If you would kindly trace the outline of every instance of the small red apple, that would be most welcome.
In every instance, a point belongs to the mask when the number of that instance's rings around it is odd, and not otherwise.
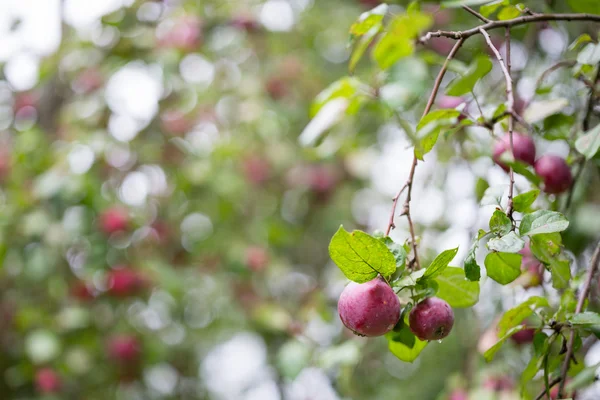
[[[517,160],[529,165],[534,165],[536,152],[535,143],[531,137],[519,133],[513,132],[513,152],[515,160]],[[510,137],[507,133],[502,139],[495,144],[493,151],[493,160],[506,171],[509,172],[509,167],[500,161],[503,153],[510,152]]]
[[[35,383],[37,391],[43,394],[50,394],[59,392],[61,388],[62,384],[60,376],[51,368],[42,368],[35,373]]]
[[[125,297],[136,294],[146,286],[146,280],[139,272],[128,267],[119,267],[121,268],[109,271],[107,275],[108,293],[117,297]]]
[[[265,88],[266,91],[273,100],[279,100],[285,97],[289,94],[289,84],[283,79],[279,77],[272,77],[267,80]]]
[[[247,181],[257,186],[259,186],[266,182],[270,178],[271,172],[271,167],[268,161],[263,157],[255,156],[251,156],[246,158],[242,161],[243,165],[243,172],[246,177]]]
[[[246,264],[250,270],[255,272],[259,272],[265,269],[269,262],[269,256],[265,248],[254,246],[246,249]]]
[[[164,112],[160,115],[161,122],[161,126],[164,131],[170,134],[177,135],[181,135],[187,133],[191,129],[193,124],[191,120],[182,112],[178,110],[168,110]]]
[[[89,287],[84,281],[78,280],[72,285],[70,290],[71,296],[81,301],[87,301],[91,300],[95,297],[93,291]]]
[[[532,328],[526,328],[514,334],[510,337],[512,341],[518,345],[520,345],[532,343],[535,335],[536,330]]]
[[[133,363],[139,360],[142,352],[141,345],[136,337],[129,335],[118,335],[110,338],[107,345],[108,356],[113,360],[120,363],[127,364]]]
[[[535,162],[535,171],[542,179],[544,183],[544,191],[551,194],[559,194],[569,189],[573,182],[573,177],[569,167],[563,158],[555,155],[544,155]]]
[[[449,304],[443,300],[435,297],[427,298],[416,305],[411,311],[409,315],[409,325],[412,332],[421,340],[425,340],[429,341],[442,339],[448,336],[452,329],[454,322],[454,316],[453,311]]]
[[[127,230],[130,221],[129,216],[126,210],[122,208],[118,207],[113,207],[106,210],[101,214],[99,218],[100,228],[105,234],[109,235],[118,232]]]
[[[185,51],[192,51],[197,49],[200,45],[202,41],[202,23],[196,16],[186,16],[174,22],[174,24],[159,38],[159,44],[164,47],[173,48]]]
[[[357,335],[366,336],[380,336],[392,330],[400,318],[400,303],[396,294],[390,286],[381,278],[376,278],[368,282],[361,284],[352,282],[345,287],[339,299],[338,306],[338,312],[343,324]]]
[[[256,33],[261,30],[261,26],[259,22],[251,15],[245,14],[241,14],[233,17],[230,21],[230,25],[235,28],[244,31],[248,33]]]

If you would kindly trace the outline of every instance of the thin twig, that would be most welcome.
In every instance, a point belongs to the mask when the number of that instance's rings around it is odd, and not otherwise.
[[[540,400],[547,394],[547,390],[549,390],[550,389],[561,381],[561,380],[560,376],[559,378],[556,378],[548,383],[548,388],[544,388],[541,393],[538,394],[534,400]]]
[[[506,64],[498,50],[494,45],[489,35],[482,27],[479,28],[487,43],[499,62],[501,68],[505,77],[507,102],[506,103],[506,112],[509,117],[508,126],[509,142],[511,154],[514,156],[513,141],[514,119],[514,103],[513,84],[510,72],[510,35],[509,28],[507,28],[506,39],[506,53],[507,59]],[[513,231],[515,228],[515,223],[512,216],[513,212],[514,177],[514,172],[512,167],[510,167],[509,172],[510,181],[509,188],[507,212],[508,217],[511,219]]]
[[[586,14],[543,14],[527,15],[507,20],[492,21],[477,27],[462,31],[437,31],[429,32],[419,39],[422,44],[434,37],[447,37],[457,40],[463,38],[467,38],[481,33],[480,28],[486,31],[502,28],[518,26],[534,22],[551,21],[591,21],[600,22],[600,15]]]
[[[595,250],[591,260],[586,280],[580,293],[575,311],[575,314],[580,313],[589,294],[592,281],[600,263],[600,241]],[[571,360],[576,334],[572,330],[567,345],[567,350],[564,362],[561,369],[560,381],[558,393],[558,398],[561,398],[564,390],[565,383]]]
[[[493,21],[485,17],[481,14],[473,9],[467,6],[463,6],[462,8],[482,21],[488,23]]]
[[[395,226],[394,220],[397,205],[400,196],[406,188],[407,194],[403,207],[402,215],[406,216],[408,221],[412,244],[416,269],[420,269],[420,264],[418,254],[417,244],[413,221],[410,212],[410,204],[412,193],[412,186],[415,172],[418,160],[415,154],[413,160],[407,181],[394,198],[391,212],[386,232],[386,236]],[[449,63],[454,57],[464,42],[464,39],[460,39],[455,44],[448,55],[434,82],[433,89],[423,113],[423,117],[428,114],[435,101],[438,92],[444,76],[448,68]]]

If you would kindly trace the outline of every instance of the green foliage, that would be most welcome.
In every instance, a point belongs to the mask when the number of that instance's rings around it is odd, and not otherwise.
[[[564,231],[569,226],[569,222],[564,215],[558,212],[546,210],[539,210],[532,213],[524,215],[519,227],[519,229],[521,236],[529,235],[530,236],[543,233],[551,233]]]
[[[423,117],[417,126],[417,131],[418,141],[414,151],[417,158],[423,160],[424,155],[431,151],[436,143],[441,132],[457,123],[460,111],[451,109],[441,109],[432,111]]]
[[[438,284],[438,288],[436,296],[446,301],[452,307],[461,308],[474,306],[478,302],[480,290],[479,282],[468,280],[463,269],[454,267],[447,267],[434,279]]]
[[[600,123],[596,127],[584,133],[579,137],[575,143],[575,148],[588,160],[593,158],[597,154],[600,149]]]
[[[487,255],[484,263],[489,277],[500,284],[505,285],[514,281],[521,273],[521,262],[522,256],[518,254],[498,252],[492,252]]]
[[[525,241],[521,238],[514,232],[510,232],[502,236],[493,238],[488,241],[487,244],[488,249],[495,251],[501,252],[512,253],[516,253],[523,249],[525,245]]]
[[[535,296],[528,299],[524,302],[504,313],[498,324],[498,335],[502,337],[502,336],[506,335],[509,330],[521,324],[534,313],[537,308],[544,307],[549,307],[548,300],[543,297]]]
[[[388,341],[388,347],[391,353],[395,355],[400,360],[411,363],[415,361],[424,348],[427,346],[428,342],[419,340],[410,330],[407,325],[403,325],[399,332],[393,331],[385,335]]]
[[[460,96],[472,92],[478,81],[479,81],[491,71],[492,67],[492,63],[489,57],[483,56],[477,56],[473,61],[466,72],[450,83],[447,90],[447,94],[451,96]]]
[[[500,349],[505,342],[513,335],[522,330],[526,328],[522,325],[519,325],[509,329],[492,347],[485,351],[484,356],[485,360],[488,362],[492,361],[496,354]]]
[[[513,198],[513,207],[515,211],[520,212],[527,212],[531,206],[535,201],[540,194],[540,190],[535,189],[522,194],[518,195]]]
[[[427,268],[422,278],[434,278],[445,270],[449,264],[458,252],[458,248],[446,250],[439,254],[434,260]]]
[[[500,235],[500,236],[508,234],[512,229],[512,222],[504,212],[499,210],[495,210],[490,219],[489,223],[489,227],[493,234]]]
[[[396,259],[392,253],[383,242],[363,232],[355,230],[351,234],[345,230],[341,226],[331,240],[329,247],[329,254],[332,259],[348,279],[358,283],[362,283],[367,282],[375,278],[379,274],[385,277],[391,276],[396,270]]]

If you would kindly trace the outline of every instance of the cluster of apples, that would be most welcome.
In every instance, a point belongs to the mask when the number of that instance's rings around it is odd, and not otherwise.
[[[343,324],[357,335],[370,337],[381,336],[393,330],[400,320],[401,312],[401,307],[399,299],[394,291],[383,278],[379,277],[368,282],[360,284],[352,282],[346,286],[339,299],[338,306],[338,312]],[[454,323],[454,316],[452,308],[442,299],[431,297],[421,301],[409,312],[409,328],[420,340],[427,341],[444,339],[450,332]]]

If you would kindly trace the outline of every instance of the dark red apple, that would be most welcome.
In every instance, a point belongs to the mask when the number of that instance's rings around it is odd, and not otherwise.
[[[81,301],[87,301],[91,300],[95,297],[93,291],[89,287],[84,281],[76,281],[71,287],[70,294],[75,298]]]
[[[358,335],[371,337],[376,336],[380,336],[392,330],[400,318],[400,303],[398,297],[390,286],[381,278],[377,278],[362,284],[352,282],[346,286],[339,299],[338,306],[338,313],[344,325]]]
[[[113,207],[107,210],[106,210],[100,215],[99,220],[101,230],[108,235],[118,232],[127,230],[130,221],[129,216],[126,210],[122,208],[118,207]]]
[[[259,272],[265,269],[269,262],[269,256],[267,252],[263,247],[253,246],[246,249],[245,259],[246,257],[246,264],[248,268],[255,272]]]
[[[529,165],[534,165],[536,152],[535,143],[531,137],[519,133],[513,132],[513,147],[515,160],[520,161]],[[508,132],[502,139],[495,144],[493,151],[493,160],[506,171],[509,172],[509,167],[500,161],[502,154],[506,152],[510,152],[510,137]]]
[[[551,194],[559,194],[569,189],[573,182],[573,177],[569,167],[563,158],[555,155],[544,155],[535,162],[535,171],[540,176],[544,183],[544,191]]]
[[[514,389],[514,381],[510,378],[506,376],[492,376],[487,378],[484,382],[483,387],[489,390],[496,392],[510,391]]]
[[[516,333],[511,336],[511,340],[518,345],[520,345],[532,343],[535,335],[536,330],[532,328],[526,328]]]
[[[60,376],[51,368],[44,368],[37,371],[35,375],[35,383],[37,391],[43,394],[50,394],[59,392],[61,388],[62,384]]]
[[[454,316],[453,311],[449,304],[443,300],[435,297],[427,298],[416,305],[411,311],[409,315],[409,323],[411,331],[421,340],[439,340],[445,338],[451,332],[454,322]]]
[[[113,360],[117,362],[127,364],[135,362],[140,358],[142,349],[140,343],[136,337],[129,335],[118,335],[110,338],[107,345],[108,356]]]
[[[108,293],[117,297],[125,297],[136,294],[146,286],[146,280],[139,272],[128,267],[119,267],[121,268],[109,271],[107,275]]]

